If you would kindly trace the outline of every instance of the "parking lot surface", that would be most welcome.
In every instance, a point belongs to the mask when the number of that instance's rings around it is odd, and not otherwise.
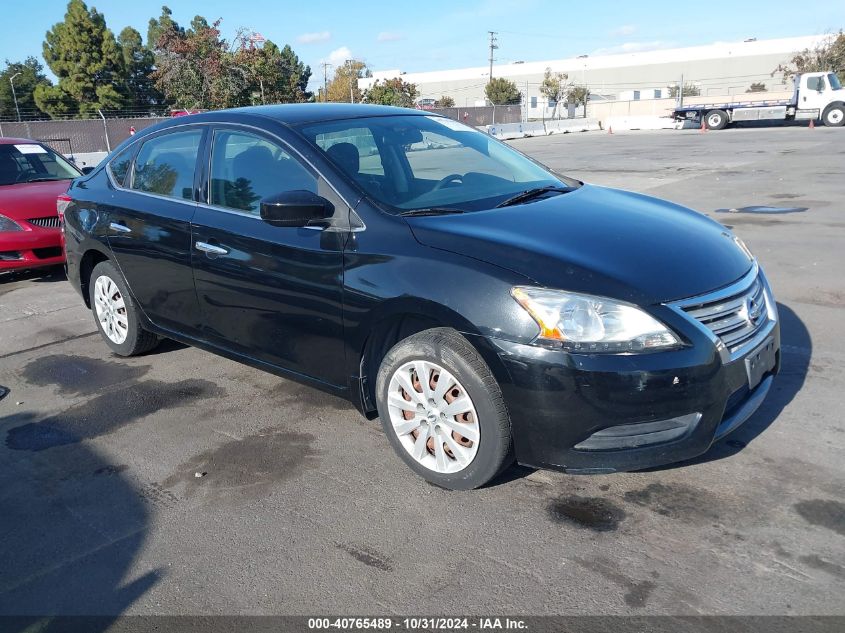
[[[564,173],[595,183],[639,191],[690,206],[732,227],[759,258],[779,299],[783,339],[783,369],[764,405],[747,424],[698,460],[647,472],[581,477],[515,467],[486,489],[463,493],[441,490],[420,480],[394,455],[377,421],[368,422],[341,400],[195,349],[167,342],[152,354],[130,360],[113,357],[94,331],[94,321],[61,273],[0,279],[0,384],[8,389],[0,408],[0,614],[609,614],[845,614],[845,422],[842,417],[845,353],[845,206],[845,130],[795,127],[714,132],[587,133],[518,140],[512,145]]]

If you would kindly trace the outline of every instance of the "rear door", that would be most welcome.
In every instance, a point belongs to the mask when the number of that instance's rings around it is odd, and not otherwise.
[[[342,247],[348,233],[321,229],[271,226],[260,218],[260,199],[289,190],[310,190],[332,201],[336,214],[349,213],[349,209],[336,193],[289,147],[277,139],[249,128],[216,127],[209,141],[204,196],[207,204],[200,204],[193,221],[193,266],[205,337],[220,346],[338,387],[345,386],[342,310]]]
[[[166,130],[143,141],[131,163],[121,155],[115,158],[110,166],[115,191],[108,209],[109,244],[133,295],[152,322],[166,329],[190,334],[198,332],[200,322],[191,264],[191,220],[196,210],[196,167],[206,128],[202,126],[181,126],[175,129]]]

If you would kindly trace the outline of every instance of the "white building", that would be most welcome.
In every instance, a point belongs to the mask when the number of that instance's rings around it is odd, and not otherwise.
[[[628,53],[493,65],[493,77],[505,77],[515,82],[522,93],[530,117],[551,114],[550,104],[538,91],[546,69],[567,74],[571,83],[587,86],[596,99],[644,100],[670,96],[668,87],[679,83],[694,84],[703,96],[744,94],[752,83],[764,83],[770,91],[783,90],[782,75],[773,71],[781,64],[788,63],[795,53],[818,45],[826,36],[806,36],[780,39],[717,43],[711,45]],[[420,98],[453,97],[456,106],[482,105],[489,72],[488,65],[469,68],[404,74],[398,69],[374,72],[373,77],[358,80],[363,90],[377,81],[398,77],[417,85]]]

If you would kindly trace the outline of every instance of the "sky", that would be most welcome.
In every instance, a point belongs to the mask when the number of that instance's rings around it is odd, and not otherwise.
[[[487,65],[489,30],[497,31],[499,49],[495,53],[496,62],[535,61],[589,55],[650,50],[741,40],[753,37],[760,39],[821,34],[845,28],[845,2],[814,2],[800,10],[800,3],[775,0],[722,3],[716,12],[697,2],[612,1],[569,2],[538,0],[361,0],[357,2],[315,0],[292,2],[288,0],[168,0],[174,19],[186,26],[197,12],[212,22],[220,17],[223,36],[230,40],[240,26],[251,29],[280,45],[290,44],[301,59],[312,67],[312,87],[322,82],[322,61],[338,64],[352,58],[365,61],[372,70],[426,71]],[[44,34],[54,23],[64,19],[65,0],[42,0],[38,2],[2,0],[3,28],[0,37],[0,60],[18,61],[32,54],[40,59]],[[163,0],[87,0],[103,14],[110,29],[116,34],[126,26],[134,26],[145,38],[149,18],[159,16]]]

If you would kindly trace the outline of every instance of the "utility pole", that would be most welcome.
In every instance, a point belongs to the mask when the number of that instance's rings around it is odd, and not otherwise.
[[[496,34],[497,36],[497,32],[492,31],[488,31],[489,37],[489,69],[488,84],[491,80],[492,82],[493,74],[494,50],[498,49]]]
[[[322,62],[323,69],[324,73],[324,84],[323,103],[327,102],[327,67],[333,67],[333,65],[327,62]]]
[[[17,116],[17,121],[20,122],[21,118],[15,91],[14,84],[14,79],[21,74],[21,72],[18,72],[10,77],[10,81],[13,98]]]

